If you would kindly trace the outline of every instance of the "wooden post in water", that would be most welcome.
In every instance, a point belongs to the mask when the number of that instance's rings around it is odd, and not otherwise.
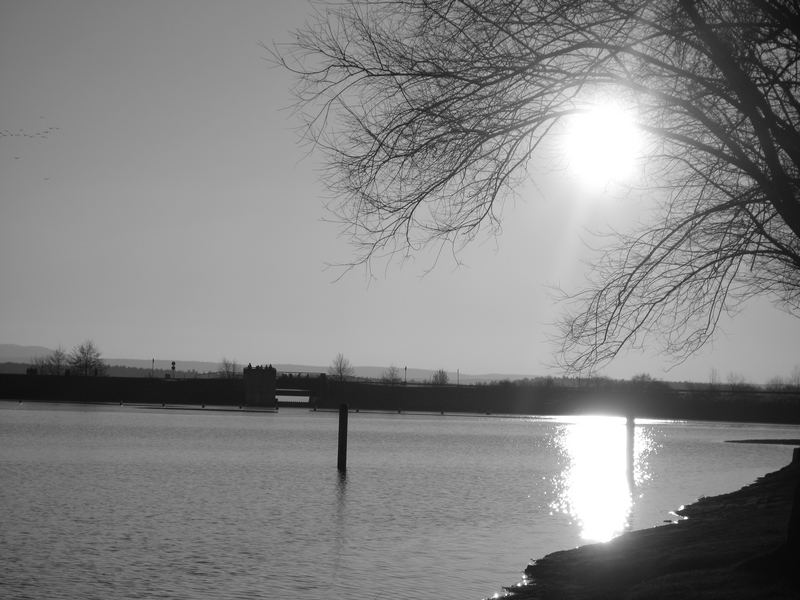
[[[346,471],[347,451],[348,408],[347,403],[341,403],[339,409],[339,422],[338,445],[338,453],[337,468],[339,472],[343,473]]]
[[[633,493],[635,485],[635,477],[634,473],[635,469],[635,417],[633,411],[629,410],[626,417],[626,471],[629,487],[629,491]]]

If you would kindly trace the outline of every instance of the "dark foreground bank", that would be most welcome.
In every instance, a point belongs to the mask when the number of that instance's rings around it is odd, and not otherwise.
[[[800,599],[800,562],[796,553],[790,556],[776,550],[785,546],[793,499],[800,480],[800,448],[797,448],[791,464],[735,492],[702,499],[677,512],[687,519],[675,524],[627,533],[608,543],[590,545],[550,554],[527,567],[525,583],[508,589],[512,599],[606,600],[750,599],[759,598]]]

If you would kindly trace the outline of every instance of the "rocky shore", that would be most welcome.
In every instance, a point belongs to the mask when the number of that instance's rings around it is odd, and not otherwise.
[[[793,499],[800,490],[800,448],[796,448],[791,464],[735,492],[701,499],[677,512],[686,519],[673,524],[627,533],[605,544],[594,544],[551,554],[527,566],[523,583],[507,588],[510,600],[641,600],[734,599],[769,598],[797,600],[800,596],[800,564],[797,553],[789,554],[785,547]]]

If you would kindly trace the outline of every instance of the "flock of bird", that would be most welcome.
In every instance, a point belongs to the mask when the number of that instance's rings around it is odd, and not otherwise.
[[[13,131],[7,129],[3,130],[0,130],[0,137],[22,137],[32,139],[43,139],[49,137],[50,134],[60,129],[59,127],[51,126],[36,132],[31,132],[21,129]]]
[[[30,130],[20,129],[14,131],[7,129],[0,130],[0,138],[25,138],[35,140],[41,140],[46,139],[53,133],[59,130],[61,128],[54,126],[49,126],[49,127],[36,131],[31,132]],[[13,156],[13,160],[19,160],[22,156],[17,155]],[[49,181],[50,177],[44,177],[44,181]]]

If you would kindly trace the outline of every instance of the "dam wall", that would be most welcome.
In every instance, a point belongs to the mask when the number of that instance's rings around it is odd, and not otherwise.
[[[800,393],[757,390],[699,390],[673,389],[666,385],[638,386],[618,382],[607,386],[521,385],[512,384],[462,385],[383,384],[375,382],[351,381],[338,382],[324,377],[302,377],[291,380],[292,391],[307,390],[310,409],[337,410],[343,402],[353,411],[415,412],[538,415],[604,414],[656,419],[780,423],[800,423]],[[66,402],[206,405],[275,407],[275,394],[280,394],[285,377],[274,378],[271,371],[253,369],[250,377],[226,379],[174,379],[0,374],[0,399]]]
[[[195,405],[243,405],[245,398],[243,379],[175,379],[33,375],[0,374],[0,398],[16,400],[35,400],[61,402],[104,403],[130,403]]]

